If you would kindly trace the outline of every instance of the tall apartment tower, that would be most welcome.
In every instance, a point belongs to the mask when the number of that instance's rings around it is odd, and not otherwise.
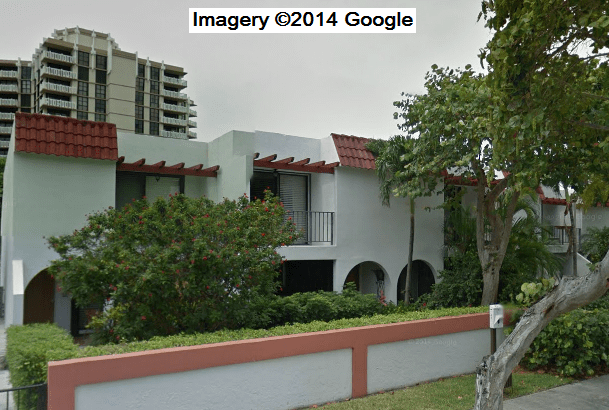
[[[92,121],[103,121],[116,124],[117,130],[179,139],[196,138],[196,122],[190,119],[196,117],[195,104],[184,91],[188,83],[183,78],[186,73],[183,68],[139,58],[137,52],[133,53],[122,51],[110,35],[76,27],[53,31],[52,38],[45,38],[33,54],[31,61],[11,60],[0,60],[0,156],[6,155],[15,111],[20,111],[63,116]]]

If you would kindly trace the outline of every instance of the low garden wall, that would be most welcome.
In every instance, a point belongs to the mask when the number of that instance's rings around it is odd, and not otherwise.
[[[371,393],[464,373],[473,373],[484,355],[490,354],[488,312],[414,321],[220,343],[50,362],[48,366],[48,408],[60,410],[145,408],[214,409],[290,409],[365,395]]]

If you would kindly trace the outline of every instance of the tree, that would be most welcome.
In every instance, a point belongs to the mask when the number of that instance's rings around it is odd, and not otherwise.
[[[503,96],[496,105],[498,125],[503,123],[504,149],[521,141],[519,149],[523,152],[508,163],[517,180],[525,174],[524,165],[530,167],[529,175],[551,187],[563,182],[565,191],[572,187],[576,192],[584,192],[595,174],[606,180],[607,173],[603,171],[603,153],[609,152],[609,74],[606,48],[609,44],[609,2],[605,0],[578,1],[574,0],[555,0],[543,1],[490,0],[482,2],[482,12],[487,24],[495,33],[480,56],[489,66],[488,87]],[[609,258],[606,254],[602,262],[592,271],[582,277],[561,279],[549,293],[526,311],[511,334],[493,355],[485,357],[477,372],[475,409],[502,409],[503,387],[511,371],[521,359],[533,340],[553,318],[589,303],[605,294],[609,285]],[[522,160],[520,168],[515,160]]]
[[[160,198],[150,204],[145,198],[119,209],[109,209],[88,216],[88,224],[72,234],[49,238],[50,247],[58,253],[60,258],[52,262],[49,271],[60,281],[63,292],[70,294],[78,305],[83,306],[93,303],[106,304],[106,310],[94,321],[102,339],[120,341],[186,332],[204,332],[226,327],[233,328],[246,324],[250,313],[247,307],[274,294],[278,286],[276,277],[283,258],[275,251],[277,247],[290,244],[295,237],[293,223],[284,224],[284,211],[278,200],[270,195],[265,200],[251,202],[244,196],[235,201],[225,200],[218,204],[204,198],[192,199],[178,194],[167,200]]]
[[[371,140],[366,147],[372,152],[375,157],[375,161],[376,173],[379,179],[380,198],[384,206],[390,206],[390,199],[393,194],[395,189],[404,182],[400,180],[403,161],[409,156],[412,141],[407,139],[402,136],[395,136],[388,141],[380,140]],[[410,286],[412,271],[414,242],[415,234],[415,196],[409,196],[410,224],[409,245],[406,278],[405,279],[404,302],[407,306],[410,302]]]
[[[477,250],[483,274],[483,285],[482,305],[496,302],[499,283],[499,273],[508,244],[516,205],[523,189],[533,189],[536,182],[522,177],[518,185],[511,164],[517,159],[518,151],[502,149],[502,130],[496,125],[498,113],[495,109],[502,95],[491,92],[485,81],[485,77],[475,73],[469,65],[463,70],[442,69],[434,65],[426,77],[427,94],[414,96],[410,95],[395,105],[403,111],[395,116],[405,121],[398,127],[412,136],[419,136],[413,142],[412,155],[408,163],[404,163],[400,176],[405,182],[397,189],[401,195],[420,194],[422,189],[427,194],[435,190],[438,183],[449,172],[456,173],[455,179],[473,180],[477,192],[476,213],[476,225]],[[498,213],[495,204],[502,198],[507,204],[503,214]],[[504,178],[496,179],[495,172],[508,171]],[[420,179],[425,179],[426,183],[421,186]]]

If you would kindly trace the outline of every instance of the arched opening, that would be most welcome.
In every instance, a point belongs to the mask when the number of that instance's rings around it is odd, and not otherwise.
[[[432,271],[429,265],[421,259],[413,261],[410,286],[410,292],[411,300],[416,300],[423,295],[431,292],[431,286],[436,282]],[[401,272],[398,280],[397,293],[397,301],[403,301],[404,297],[407,269],[406,265]]]
[[[36,323],[43,323],[47,322],[52,323],[54,318],[54,293],[55,281],[45,269],[37,274],[29,283],[25,289],[24,298],[24,311],[23,324]]]
[[[355,282],[357,290],[364,294],[375,294],[380,298],[384,293],[388,279],[388,275],[386,275],[382,266],[375,262],[367,261],[354,266],[350,271],[344,283]]]

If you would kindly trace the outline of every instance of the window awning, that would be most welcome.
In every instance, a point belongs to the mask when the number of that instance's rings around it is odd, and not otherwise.
[[[117,171],[125,171],[140,172],[173,175],[183,175],[207,177],[217,177],[218,165],[203,169],[203,164],[199,164],[189,167],[185,167],[185,163],[182,162],[174,165],[166,166],[166,161],[161,161],[151,165],[145,165],[145,157],[133,163],[124,163],[125,157],[121,156],[117,162]]]
[[[260,154],[255,152],[254,159],[254,166],[263,168],[280,169],[303,172],[322,173],[327,173],[334,174],[334,168],[338,166],[339,162],[327,164],[323,161],[319,161],[314,163],[309,163],[311,159],[307,158],[298,161],[294,161],[294,157],[288,157],[280,160],[276,160],[278,154],[274,154],[263,158],[259,158]]]

